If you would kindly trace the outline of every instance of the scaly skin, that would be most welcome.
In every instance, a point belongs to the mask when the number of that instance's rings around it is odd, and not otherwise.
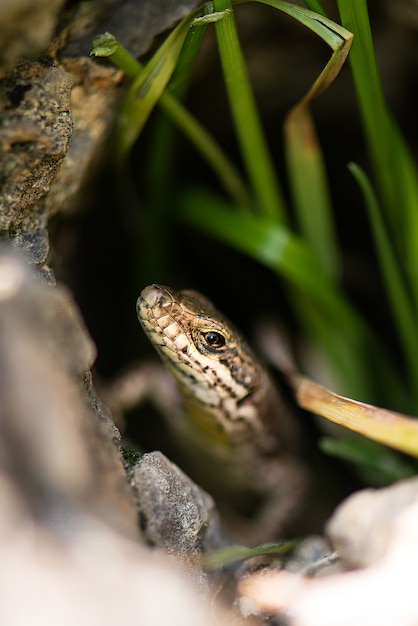
[[[207,468],[206,474],[218,474],[226,499],[234,503],[238,492],[249,502],[249,494],[276,502],[279,511],[273,515],[273,506],[268,506],[271,528],[278,528],[299,500],[305,473],[295,455],[298,432],[266,370],[231,323],[202,295],[193,291],[176,291],[166,286],[150,285],[143,290],[137,302],[138,317],[145,332],[175,378],[182,396],[185,410],[181,417],[174,410],[172,417],[177,424],[177,435],[186,451],[193,452],[198,462]]]

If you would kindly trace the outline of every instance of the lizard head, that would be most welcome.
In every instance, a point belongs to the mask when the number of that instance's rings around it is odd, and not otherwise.
[[[259,426],[258,403],[263,395],[267,374],[237,330],[214,306],[208,299],[199,293],[191,290],[177,291],[165,286],[153,284],[143,290],[137,302],[137,309],[139,320],[146,334],[176,379],[187,408],[206,430],[237,436],[237,439],[248,437]]]

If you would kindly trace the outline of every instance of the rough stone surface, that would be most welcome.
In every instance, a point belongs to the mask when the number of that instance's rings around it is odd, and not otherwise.
[[[195,7],[202,3],[197,0],[184,0],[180,2],[173,0],[140,0],[108,0],[104,2],[93,2],[89,1],[80,2],[76,9],[71,30],[72,34],[63,50],[63,54],[66,58],[87,56],[90,51],[93,37],[104,32],[111,32],[121,44],[125,46],[134,57],[139,57],[149,50],[156,36],[174,26],[177,21],[184,17]]]
[[[3,52],[0,79],[0,236],[11,238],[15,247],[25,252],[31,263],[37,265],[46,281],[53,282],[53,276],[47,265],[49,246],[47,227],[49,217],[59,212],[75,213],[83,208],[89,195],[86,190],[108,154],[109,142],[119,102],[124,92],[123,75],[108,62],[89,58],[94,36],[108,30],[114,33],[136,56],[147,51],[155,36],[171,26],[198,3],[194,2],[177,3],[167,0],[160,3],[125,0],[101,2],[90,1],[75,3],[59,16],[62,0],[32,3],[24,0],[8,1],[0,6],[0,46]],[[42,61],[25,60],[24,55],[39,54],[43,48],[45,53]],[[51,41],[54,26],[57,26],[57,36]]]
[[[213,499],[160,452],[154,452],[143,455],[137,463],[129,470],[141,521],[141,526],[145,537],[150,544],[164,549],[169,553],[180,557],[189,564],[198,564],[203,553],[222,546],[220,522]]]
[[[45,280],[52,283],[54,279],[46,261],[49,250],[46,207],[42,201],[50,186],[67,152],[73,128],[69,102],[72,78],[58,67],[36,61],[22,60],[10,74],[0,82],[0,236],[10,239],[15,248],[24,252],[30,262],[38,266]]]
[[[122,73],[111,66],[99,63],[93,59],[82,57],[77,59],[63,58],[57,61],[71,79],[73,84],[71,95],[71,111],[74,122],[74,131],[68,153],[45,200],[45,209],[49,216],[58,212],[72,214],[80,212],[88,203],[94,190],[94,177],[108,157],[114,121],[120,100],[124,92],[122,84]]]
[[[0,230],[7,230],[11,227],[19,227],[23,219],[25,211],[45,195],[67,151],[73,128],[69,101],[71,86],[71,77],[58,68],[38,62],[22,61],[11,74],[0,82],[0,164]]]
[[[106,2],[81,2],[75,9],[65,37],[66,45],[55,47],[53,54],[56,63],[71,75],[73,82],[71,105],[75,130],[69,152],[47,199],[48,213],[58,210],[70,213],[77,212],[85,204],[87,181],[91,180],[108,154],[114,122],[121,98],[128,83],[123,81],[123,74],[114,68],[109,61],[89,57],[94,37],[105,32],[111,32],[121,44],[125,46],[134,57],[139,57],[148,51],[157,35],[167,30],[199,4],[196,0],[178,3],[171,0],[163,0],[157,3],[150,0],[138,2],[134,0],[114,0]]]

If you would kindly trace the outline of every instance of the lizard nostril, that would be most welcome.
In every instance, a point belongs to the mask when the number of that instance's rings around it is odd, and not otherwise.
[[[148,305],[151,307],[155,306],[161,298],[161,287],[157,285],[150,285],[142,290],[140,297],[138,301],[140,304],[141,299]]]
[[[151,308],[157,306],[155,305],[166,306],[173,303],[173,297],[170,292],[167,288],[161,285],[153,284],[148,286],[143,289],[138,300],[138,305],[139,307],[142,301]]]

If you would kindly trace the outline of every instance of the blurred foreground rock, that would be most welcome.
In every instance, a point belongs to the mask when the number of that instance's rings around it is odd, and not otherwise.
[[[204,626],[211,623],[206,594],[211,594],[211,582],[200,568],[200,555],[223,544],[214,502],[160,453],[146,454],[129,469],[132,493],[120,453],[120,435],[95,390],[89,370],[95,358],[95,348],[66,289],[48,287],[10,248],[0,250],[0,509],[0,624],[15,625],[38,622],[44,625],[139,624],[146,626],[161,623]],[[225,594],[230,605],[234,604],[235,582],[240,586],[242,614],[257,614],[255,623],[262,624],[273,614],[286,615],[291,626],[414,626],[418,624],[418,603],[415,590],[415,573],[418,554],[418,478],[414,478],[380,490],[365,490],[350,497],[337,511],[326,528],[330,541],[340,554],[340,572],[313,579],[270,565],[256,575],[232,575],[232,595]],[[240,615],[224,617],[216,607],[217,624],[239,623]]]
[[[366,567],[373,564],[385,556],[391,542],[396,539],[400,519],[409,509],[411,505],[418,505],[418,477],[401,481],[383,489],[365,489],[348,498],[335,512],[327,525],[327,534],[332,544],[340,556],[342,564],[346,570]]]
[[[95,348],[87,333],[68,292],[61,288],[54,289],[42,284],[27,272],[25,265],[16,256],[3,251],[0,257],[0,394],[1,401],[0,454],[2,471],[13,481],[28,509],[28,514],[47,519],[59,528],[60,521],[67,526],[67,510],[88,512],[97,516],[125,535],[133,538],[137,537],[135,509],[129,499],[130,494],[121,459],[111,437],[115,435],[103,418],[99,420],[98,416],[88,404],[81,377],[92,364],[95,357]],[[115,479],[119,488],[114,488]]]
[[[145,548],[141,541],[136,510],[119,451],[119,435],[93,389],[89,369],[95,357],[95,349],[67,291],[46,286],[27,270],[25,263],[8,250],[0,249],[0,499],[0,623],[10,626],[32,623],[52,625],[172,624],[182,626],[211,624],[205,602],[179,564],[158,551]]]
[[[340,569],[348,570],[319,579],[301,578],[282,571],[260,573],[241,582],[242,603],[249,611],[266,615],[276,614],[287,615],[290,626],[399,626],[416,626],[418,622],[418,601],[416,591],[416,562],[418,558],[418,478],[413,478],[379,490],[368,489],[355,494],[347,499],[337,510],[328,525],[328,535],[340,555]]]

